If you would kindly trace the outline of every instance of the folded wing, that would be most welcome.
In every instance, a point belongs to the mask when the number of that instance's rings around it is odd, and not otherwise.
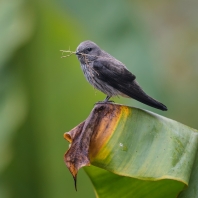
[[[115,89],[122,93],[143,103],[158,109],[163,110],[167,110],[167,107],[161,103],[146,94],[139,85],[136,81],[136,76],[134,75],[129,71],[127,69],[124,65],[118,63],[107,59],[100,60],[102,59],[94,61],[93,66],[94,70],[98,73],[97,77],[104,82],[111,86]]]

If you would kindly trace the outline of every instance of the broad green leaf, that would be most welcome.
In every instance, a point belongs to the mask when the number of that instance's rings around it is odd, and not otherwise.
[[[188,185],[193,168],[194,161],[197,154],[198,140],[198,134],[196,130],[177,122],[145,110],[114,104],[97,104],[85,122],[66,134],[67,138],[71,142],[71,146],[69,150],[66,154],[66,163],[75,178],[79,168],[91,164],[98,167],[85,168],[94,185],[96,193],[98,197],[132,197],[137,198],[142,197],[155,198],[176,197]],[[75,174],[71,171],[71,167],[75,169]]]
[[[180,193],[179,198],[194,198],[198,197],[198,153],[197,151],[194,163],[192,170],[190,179],[189,184],[187,189],[181,192],[181,195]]]
[[[166,180],[168,179],[157,181],[157,182],[146,180],[141,180],[129,177],[126,177],[115,174],[104,169],[99,168],[95,166],[90,166],[92,167],[86,167],[85,170],[89,176],[94,186],[97,197],[107,197],[111,198],[111,197],[115,198],[120,197],[124,198],[128,197],[133,198],[167,198],[176,197],[179,191],[180,191],[184,188],[184,184],[181,184],[183,183],[172,180]]]

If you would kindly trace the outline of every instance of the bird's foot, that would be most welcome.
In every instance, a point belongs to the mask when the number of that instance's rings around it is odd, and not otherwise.
[[[109,100],[111,97],[107,95],[104,101],[99,101],[96,103],[94,104],[103,104],[110,103],[114,103],[114,101],[109,101]]]
[[[94,104],[101,104],[112,103],[116,103],[113,101],[107,101],[103,100],[105,101],[99,101]]]

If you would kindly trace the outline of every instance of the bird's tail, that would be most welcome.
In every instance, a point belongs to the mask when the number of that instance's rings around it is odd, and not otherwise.
[[[138,83],[134,80],[132,86],[131,85],[130,89],[126,90],[124,94],[125,94],[134,99],[138,100],[138,101],[150,106],[161,110],[166,111],[168,110],[166,106],[158,101],[147,95],[141,88]]]

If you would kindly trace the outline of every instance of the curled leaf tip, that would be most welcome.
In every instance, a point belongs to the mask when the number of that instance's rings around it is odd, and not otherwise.
[[[63,136],[65,140],[67,140],[70,144],[72,140],[70,134],[67,132],[63,134],[65,135]]]

